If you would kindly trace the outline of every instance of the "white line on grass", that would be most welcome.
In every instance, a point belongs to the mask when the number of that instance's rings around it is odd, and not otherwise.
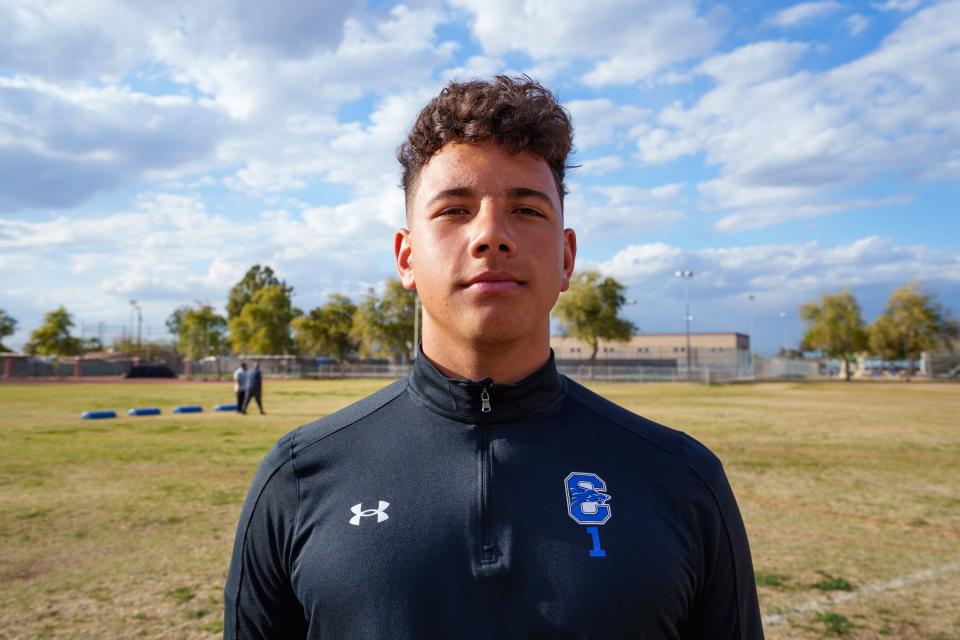
[[[763,616],[763,626],[767,627],[775,625],[795,616],[821,611],[830,606],[855,600],[859,598],[891,590],[899,589],[920,582],[930,580],[955,571],[960,570],[960,561],[939,567],[920,571],[886,581],[873,583],[849,592],[827,595],[782,612]]]

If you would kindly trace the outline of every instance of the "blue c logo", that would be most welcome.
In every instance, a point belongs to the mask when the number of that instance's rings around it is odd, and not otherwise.
[[[607,489],[605,482],[596,474],[579,472],[575,472],[568,475],[565,481],[566,497],[569,515],[578,523],[592,525],[603,524],[611,517],[611,508],[607,503],[612,497],[606,493]]]

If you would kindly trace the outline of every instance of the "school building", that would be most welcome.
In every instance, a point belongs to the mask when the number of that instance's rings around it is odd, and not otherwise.
[[[632,335],[626,342],[600,341],[594,366],[600,372],[627,373],[634,369],[640,377],[684,377],[687,373],[687,335],[683,333],[644,333]],[[751,369],[750,339],[747,335],[735,332],[693,333],[689,334],[690,352],[690,372],[698,372],[698,377],[709,370],[716,379],[748,375]],[[591,347],[582,341],[571,337],[551,336],[551,343],[558,366],[566,372],[582,373],[585,368],[590,366]]]

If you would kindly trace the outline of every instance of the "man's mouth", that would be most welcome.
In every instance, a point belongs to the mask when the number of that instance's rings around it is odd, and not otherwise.
[[[466,288],[472,291],[487,293],[503,292],[518,288],[522,285],[521,281],[510,273],[498,271],[489,271],[479,274],[467,281]]]

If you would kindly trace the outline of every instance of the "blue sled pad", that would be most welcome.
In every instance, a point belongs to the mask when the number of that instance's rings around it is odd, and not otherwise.
[[[198,413],[203,411],[202,406],[178,406],[173,409],[173,413]]]
[[[238,409],[237,404],[231,404],[227,405],[225,404],[223,405],[216,405],[214,409],[216,411],[237,411]]]
[[[116,411],[87,411],[82,414],[82,419],[90,420],[101,419],[116,418]]]
[[[162,411],[158,408],[133,408],[128,411],[128,415],[133,416],[140,416],[159,415]]]

